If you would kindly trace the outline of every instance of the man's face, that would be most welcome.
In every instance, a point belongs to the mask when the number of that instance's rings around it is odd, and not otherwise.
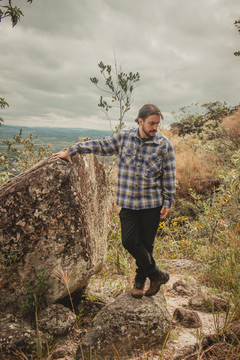
[[[145,122],[143,119],[139,118],[139,131],[141,138],[146,138],[150,139],[154,137],[157,131],[158,126],[160,122],[160,115],[151,115],[145,119]]]

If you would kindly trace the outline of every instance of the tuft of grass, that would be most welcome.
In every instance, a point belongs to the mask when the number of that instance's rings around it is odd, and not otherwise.
[[[51,276],[55,278],[63,284],[66,288],[68,292],[72,308],[72,310],[76,317],[75,310],[71,294],[69,286],[69,284],[71,277],[71,270],[68,274],[67,269],[65,272],[61,266],[59,266],[59,267],[53,270]]]

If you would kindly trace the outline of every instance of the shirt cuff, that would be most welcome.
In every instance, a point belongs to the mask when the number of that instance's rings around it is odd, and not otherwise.
[[[70,147],[67,149],[67,150],[72,158],[77,152],[74,146]]]
[[[171,206],[171,201],[167,200],[164,200],[163,205],[163,207],[169,208],[170,210]]]

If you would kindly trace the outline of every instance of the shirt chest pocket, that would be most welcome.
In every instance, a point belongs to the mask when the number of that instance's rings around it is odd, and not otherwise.
[[[135,159],[136,151],[133,149],[129,147],[127,147],[123,149],[119,157],[119,159],[120,163],[125,164],[131,164],[133,163]]]
[[[160,176],[162,173],[162,163],[161,159],[157,153],[153,153],[147,157],[146,164],[145,173],[145,177],[153,177]]]

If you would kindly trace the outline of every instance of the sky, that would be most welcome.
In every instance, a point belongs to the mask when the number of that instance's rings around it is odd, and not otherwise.
[[[114,56],[127,74],[131,72],[140,74],[140,82],[133,92],[131,108],[126,114],[124,120],[127,127],[135,126],[134,120],[137,116],[139,110],[145,103],[153,103],[160,108],[165,118],[163,127],[173,120],[172,112],[190,104],[222,101],[233,107],[240,103],[240,58],[232,54],[240,49],[240,35],[233,23],[240,18],[240,0],[103,0],[33,0],[32,5],[25,0],[13,0],[11,4],[19,6],[24,15],[13,29],[9,18],[3,19],[0,25],[0,96],[8,102],[9,107],[0,110],[0,114],[6,125],[87,128],[110,130],[110,125],[105,115],[98,106],[100,96],[109,101],[108,97],[90,82],[90,77],[96,76],[99,80],[99,85],[104,87],[104,80],[97,65],[101,61],[114,67]],[[118,109],[109,111],[112,127],[117,125]],[[6,5],[8,0],[0,0],[0,5]]]

